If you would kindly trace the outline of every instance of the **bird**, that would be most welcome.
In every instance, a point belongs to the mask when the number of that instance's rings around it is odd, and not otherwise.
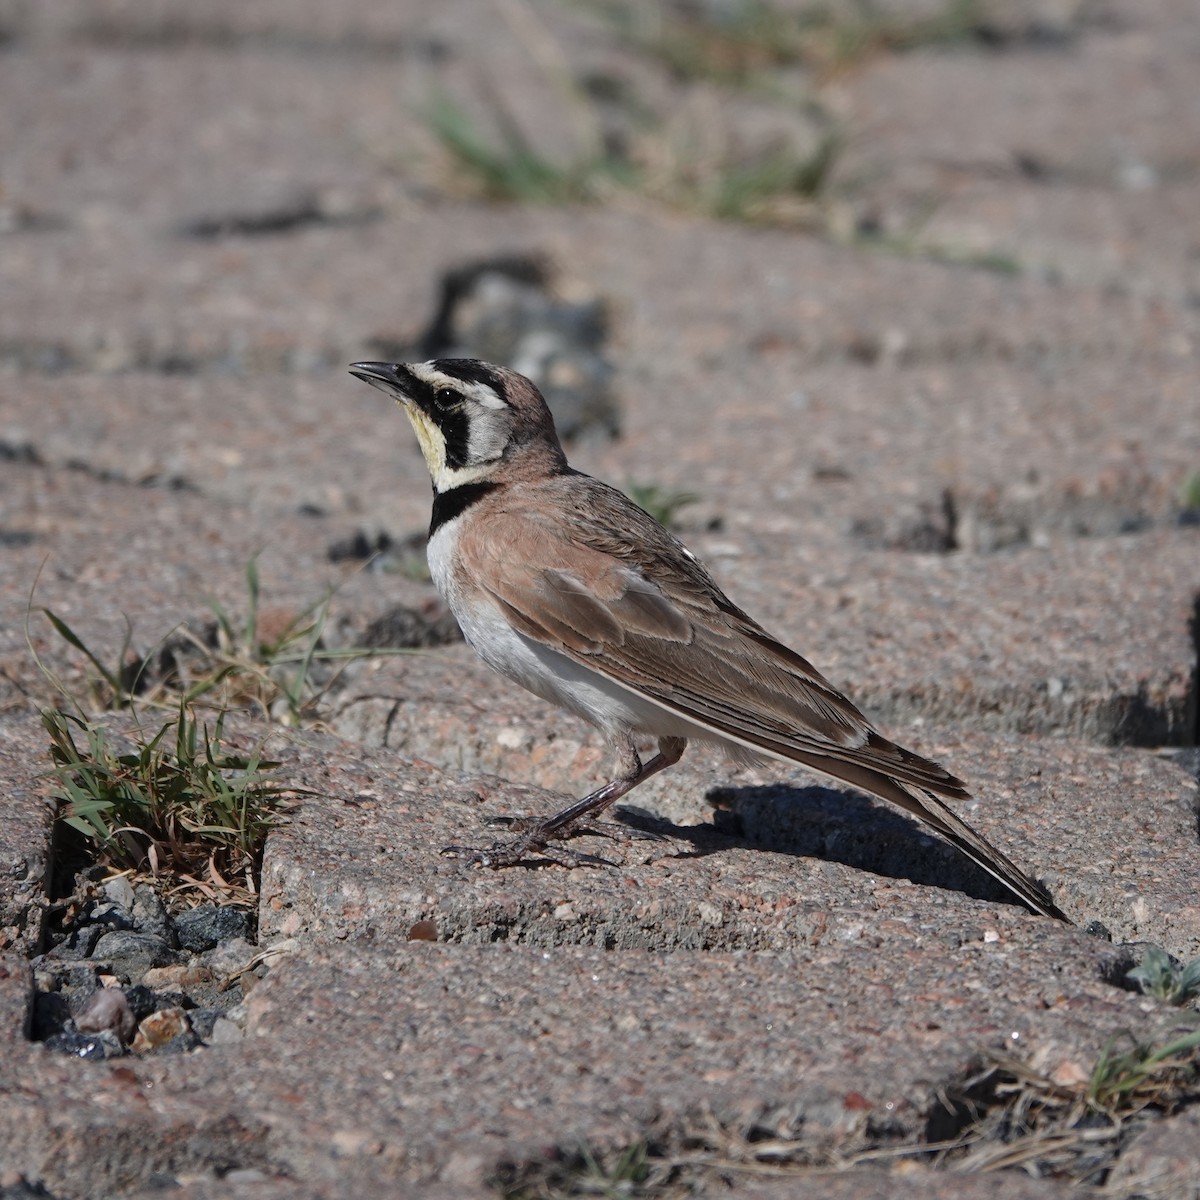
[[[944,767],[889,740],[809,662],[736,606],[684,543],[619,490],[569,466],[548,407],[535,384],[514,370],[469,358],[440,358],[425,362],[357,362],[350,373],[397,400],[410,420],[432,479],[433,499],[427,555],[432,580],[479,658],[503,676],[598,728],[617,759],[613,779],[554,815],[523,820],[516,836],[483,848],[450,846],[444,852],[484,866],[512,867],[538,854],[555,859],[553,844],[592,820],[642,782],[679,762],[690,740],[719,744],[737,759],[762,755],[802,765],[890,802],[934,829],[1037,913],[1071,923],[1043,888],[955,814],[946,801],[970,798],[966,785]],[[643,762],[638,740],[657,739],[657,753]]]

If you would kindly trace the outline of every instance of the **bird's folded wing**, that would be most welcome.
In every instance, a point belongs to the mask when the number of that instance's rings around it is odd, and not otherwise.
[[[825,755],[856,763],[917,785],[952,794],[962,794],[959,782],[938,766],[891,743],[873,731],[864,716],[799,655],[780,644],[728,600],[697,562],[674,557],[668,579],[653,579],[645,563],[627,562],[533,521],[502,547],[482,541],[472,551],[488,561],[476,576],[517,631],[634,690],[720,736],[785,758]]]

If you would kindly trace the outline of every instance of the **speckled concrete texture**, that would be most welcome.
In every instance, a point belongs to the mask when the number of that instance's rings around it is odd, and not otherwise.
[[[78,1064],[23,1046],[2,1088],[9,1167],[73,1194],[103,1194],[157,1171],[186,1176],[206,1151],[220,1172],[248,1170],[328,1184],[351,1173],[366,1186],[440,1182],[474,1195],[501,1163],[544,1160],[586,1138],[599,1149],[705,1117],[735,1130],[751,1120],[793,1130],[819,1158],[850,1159],[870,1142],[870,1129],[885,1121],[896,1138],[923,1130],[938,1102],[938,1089],[965,1080],[989,1054],[1014,1053],[1050,1073],[1093,1060],[1112,1028],[1161,1028],[1165,1015],[1155,1004],[1103,983],[1103,943],[1040,922],[1002,928],[997,939],[947,946],[938,936],[775,954],[609,952],[578,947],[444,947],[415,942],[372,950],[361,946],[287,956],[250,995],[247,1039],[199,1054],[111,1066]],[[917,972],[921,987],[899,998],[895,981]]]
[[[823,5],[834,32],[780,68],[759,58],[733,83],[743,29],[723,24],[715,68],[653,49],[655,24],[738,5],[643,4],[623,27],[617,3],[239,0],[0,0],[0,611],[0,1194],[238,1200],[495,1197],[504,1179],[564,1164],[585,1144],[604,1151],[713,1120],[735,1133],[751,1122],[812,1151],[804,1169],[764,1162],[703,1179],[702,1194],[752,1198],[1058,1200],[1067,1183],[1009,1171],[964,1178],[888,1152],[934,1138],[943,1095],[999,1051],[1079,1081],[1122,1029],[1153,1042],[1173,1018],[1123,978],[1149,941],[1184,959],[1200,953],[1196,743],[1200,729],[1200,235],[1200,35],[1191,0],[891,0]],[[78,1061],[28,1041],[33,955],[43,947],[52,849],[48,746],[36,709],[86,685],[89,664],[52,632],[47,607],[111,665],[125,643],[150,658],[175,632],[247,610],[246,563],[257,562],[264,620],[278,625],[332,593],[324,646],[344,650],[397,605],[436,620],[438,601],[413,561],[365,562],[345,547],[419,543],[429,515],[428,477],[403,417],[344,368],[412,340],[431,320],[443,273],[471,258],[541,255],[560,295],[603,301],[623,433],[570,446],[574,465],[614,482],[694,492],[678,529],[736,601],[843,687],[887,733],[968,779],[964,817],[1048,886],[1079,929],[1029,915],[957,853],[888,807],[779,765],[734,768],[704,746],[627,798],[607,835],[572,839],[579,865],[485,871],[439,855],[441,846],[504,837],[487,819],[547,812],[600,784],[611,764],[593,732],[486,672],[461,643],[326,669],[316,728],[270,734],[282,778],[308,792],[265,847],[257,937],[276,954],[247,987],[247,1036],[175,1056]],[[586,203],[487,203],[429,124],[439,95],[497,139],[506,113],[545,161],[565,167],[603,144],[624,147],[643,172],[640,189],[602,179]],[[790,227],[715,218],[678,180],[783,147],[808,156],[824,130],[838,150],[817,194],[745,215],[791,214]],[[1195,1121],[1190,1110],[1134,1129],[1093,1200],[1194,1200]],[[228,736],[254,745],[269,727],[239,714]],[[820,28],[812,5],[771,0]]]
[[[1200,1115],[1193,1110],[1181,1114],[1168,1123],[1145,1130],[1133,1143],[1114,1171],[1114,1185],[1131,1190],[1140,1189],[1149,1194],[1157,1193],[1170,1198],[1183,1200],[1200,1192],[1200,1162],[1195,1149],[1200,1139]]]
[[[614,825],[611,838],[574,838],[572,848],[602,863],[519,871],[479,869],[437,854],[447,844],[487,845],[505,832],[485,820],[558,811],[564,798],[486,777],[451,778],[378,749],[346,752],[327,742],[297,738],[275,750],[289,780],[316,792],[269,844],[263,875],[262,928],[267,937],[306,935],[320,940],[394,944],[419,921],[432,921],[437,940],[674,949],[785,948],[875,937],[881,924],[909,937],[938,913],[948,936],[970,936],[989,921],[1038,921],[1018,908],[979,903],[1005,899],[1003,890],[958,853],[889,808],[803,775],[770,785],[724,780],[711,762],[679,767],[660,779],[656,794],[675,799],[689,825],[648,820],[634,793],[628,831]],[[968,762],[979,799],[963,807],[965,818],[1051,886],[1057,901],[1079,925],[1101,920],[1118,941],[1157,941],[1185,958],[1200,953],[1200,917],[1190,856],[1195,830],[1194,780],[1173,764],[1139,752],[1118,754],[1082,744],[976,735],[935,748],[948,763]],[[716,805],[735,838],[697,822]]]
[[[32,953],[37,951],[50,878],[51,838],[54,806],[47,793],[46,777],[51,765],[44,749],[45,737],[39,722],[0,717],[0,793],[3,797],[3,816],[0,820],[0,952]]]

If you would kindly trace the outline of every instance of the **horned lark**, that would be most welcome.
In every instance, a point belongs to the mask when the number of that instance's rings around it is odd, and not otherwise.
[[[471,359],[442,359],[416,364],[361,362],[350,372],[400,401],[414,428],[434,483],[428,559],[434,583],[457,617],[466,639],[489,667],[598,727],[617,754],[616,778],[553,816],[526,823],[519,837],[486,849],[446,848],[488,866],[512,865],[599,813],[651,776],[679,761],[690,738],[797,762],[888,800],[931,826],[1038,912],[1067,921],[1042,887],[956,816],[942,800],[968,797],[964,784],[937,764],[886,740],[808,661],[779,642],[728,599],[690,550],[623,494],[569,466],[542,396],[529,380],[510,370]],[[657,737],[657,755],[642,763],[634,738]]]

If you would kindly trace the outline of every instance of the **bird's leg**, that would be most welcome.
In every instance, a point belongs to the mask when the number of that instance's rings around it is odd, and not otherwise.
[[[527,819],[519,836],[507,842],[498,842],[487,848],[447,846],[441,852],[448,856],[468,859],[485,866],[501,867],[515,865],[532,852],[538,852],[563,865],[573,865],[573,859],[549,848],[548,843],[554,838],[564,836],[571,827],[584,819],[598,815],[645,780],[679,761],[687,744],[686,739],[678,737],[659,738],[658,753],[644,765],[630,736],[626,736],[618,745],[618,774],[615,779],[554,815],[546,818]]]

